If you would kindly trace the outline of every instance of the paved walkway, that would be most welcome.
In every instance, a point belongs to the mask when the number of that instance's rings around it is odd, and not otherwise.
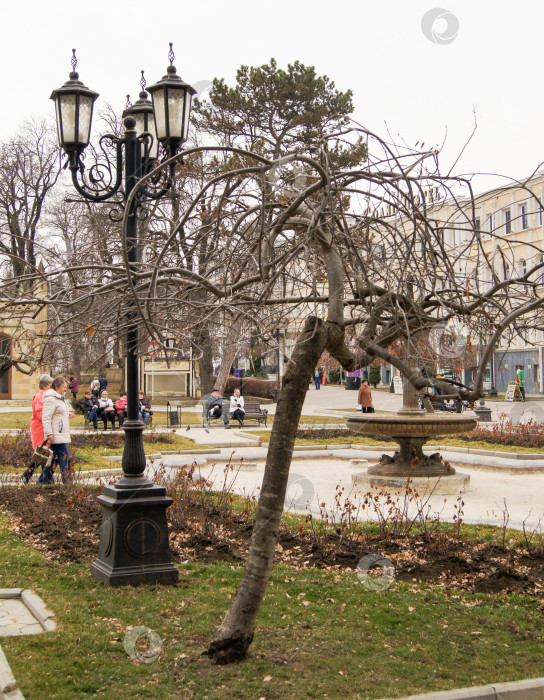
[[[342,386],[322,386],[319,391],[311,386],[306,395],[302,411],[303,415],[338,415],[345,411],[354,411],[357,399],[357,390],[347,390]],[[544,421],[544,397],[528,397],[527,402],[523,403],[519,402],[487,401],[486,405],[492,409],[492,420],[497,420],[500,415],[509,415],[514,414],[514,418],[525,420],[532,417],[536,418],[539,422]],[[380,411],[396,411],[402,406],[402,396],[379,390],[372,390],[374,407]],[[27,406],[19,407],[7,406],[0,404],[0,413],[24,412],[31,411],[30,401]],[[200,415],[202,407],[198,404],[193,407],[182,407],[182,411],[194,412]],[[163,405],[155,405],[153,409],[156,413],[166,413],[167,407]],[[265,405],[272,416],[276,410],[276,404],[271,403]]]
[[[470,485],[467,493],[460,495],[463,501],[462,516],[465,522],[501,525],[506,518],[510,527],[538,529],[544,518],[544,506],[540,495],[544,488],[544,460],[506,458],[465,452],[444,452],[443,456],[460,472],[470,476]],[[353,487],[352,475],[366,470],[366,466],[353,460],[368,460],[369,465],[376,461],[382,453],[392,454],[394,449],[386,445],[374,449],[360,446],[354,448],[332,445],[295,449],[285,507],[298,512],[310,512],[318,517],[321,513],[320,503],[325,503],[327,511],[332,514],[339,487],[343,489],[341,502],[348,498],[356,504],[364,500],[364,495]],[[221,427],[211,427],[208,434],[201,427],[179,432],[212,449],[215,453],[183,454],[163,454],[149,465],[147,474],[152,479],[154,470],[162,464],[172,476],[180,466],[195,464],[200,474],[214,483],[216,488],[221,488],[225,478],[227,463],[235,468],[228,473],[228,481],[234,492],[244,495],[258,495],[263,478],[267,449],[249,440],[237,430],[226,430]],[[459,509],[458,496],[431,495],[412,502],[408,508],[413,517],[424,500],[429,516],[451,521]],[[376,519],[376,511],[364,509],[359,512],[360,519]],[[429,452],[436,451],[431,445]]]

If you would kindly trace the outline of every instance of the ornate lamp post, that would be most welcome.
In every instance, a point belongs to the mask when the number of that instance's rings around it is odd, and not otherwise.
[[[112,205],[124,207],[138,180],[156,163],[158,144],[162,145],[165,158],[173,157],[187,137],[191,100],[196,91],[177,76],[173,65],[174,55],[170,43],[168,74],[149,89],[153,97],[153,104],[148,100],[142,72],[140,100],[124,114],[124,137],[108,135],[100,139],[116,145],[116,165],[106,164],[107,178],[98,163],[91,165],[89,177],[85,177],[84,150],[89,144],[93,106],[98,94],[84,86],[75,70],[77,63],[74,48],[69,80],[50,96],[55,102],[60,145],[66,152],[74,186],[81,196],[91,201],[99,202],[114,198]],[[112,487],[106,486],[98,499],[104,508],[98,556],[91,568],[92,575],[108,585],[177,582],[179,575],[170,558],[166,509],[173,501],[166,496],[164,487],[156,486],[144,476],[146,462],[143,444],[143,423],[139,417],[138,378],[138,325],[135,308],[128,304],[126,348],[127,419],[124,423],[125,442],[122,461],[123,477]],[[141,187],[127,212],[126,252],[130,270],[134,271],[137,261],[138,239],[138,209],[146,199],[159,199],[171,189],[175,165],[171,164],[162,188],[151,191]]]

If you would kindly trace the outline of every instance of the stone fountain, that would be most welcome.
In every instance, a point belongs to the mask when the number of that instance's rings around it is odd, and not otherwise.
[[[423,447],[430,438],[470,431],[476,427],[477,422],[475,417],[458,414],[446,414],[428,413],[419,408],[418,393],[406,379],[403,384],[403,406],[395,415],[385,416],[374,414],[362,414],[347,418],[347,427],[355,432],[368,436],[388,436],[398,443],[399,449],[392,458],[384,453],[377,464],[369,467],[367,471],[353,476],[353,482],[359,485],[398,488],[404,487],[408,478],[417,484],[425,483],[437,493],[457,493],[466,490],[469,480],[469,475],[456,475],[455,469],[441,458],[440,452],[429,455],[423,454]]]

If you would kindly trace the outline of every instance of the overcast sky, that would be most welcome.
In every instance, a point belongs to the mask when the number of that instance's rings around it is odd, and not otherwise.
[[[122,108],[127,91],[137,100],[140,69],[145,69],[149,85],[166,73],[168,41],[174,41],[175,64],[181,77],[192,84],[221,76],[232,83],[239,65],[261,65],[274,56],[282,66],[297,59],[333,79],[339,89],[353,89],[356,120],[385,137],[388,133],[409,145],[439,146],[448,137],[440,156],[442,171],[451,167],[472,131],[475,113],[479,128],[456,167],[456,173],[488,172],[523,178],[544,162],[542,64],[542,31],[544,7],[541,3],[479,0],[396,0],[392,2],[280,0],[270,3],[241,0],[211,0],[207,2],[96,0],[91,2],[30,0],[3,4],[0,55],[4,112],[0,128],[0,138],[9,137],[26,117],[52,114],[51,90],[62,85],[68,77],[72,47],[77,48],[79,77],[88,87],[100,93],[100,99]],[[486,178],[476,190],[492,185]]]

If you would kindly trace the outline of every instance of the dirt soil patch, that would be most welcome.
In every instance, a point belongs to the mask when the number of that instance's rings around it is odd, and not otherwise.
[[[292,531],[282,528],[276,550],[278,560],[295,567],[315,567],[333,570],[351,569],[356,571],[360,561],[366,554],[378,554],[389,559],[394,565],[396,579],[409,582],[422,582],[446,588],[458,588],[475,592],[517,592],[541,597],[544,590],[544,552],[541,546],[532,550],[499,546],[489,543],[475,542],[443,533],[403,536],[393,539],[377,535],[362,534],[349,538],[338,532],[316,535],[298,525],[298,530]],[[57,486],[48,488],[30,487],[0,487],[0,510],[7,515],[12,531],[50,559],[79,562],[92,560],[98,552],[98,539],[102,514],[97,499],[98,489],[90,488]],[[228,507],[220,508],[196,499],[181,499],[168,510],[171,548],[175,562],[185,560],[208,562],[221,561],[242,562],[246,556],[252,529],[252,517],[238,514]]]

